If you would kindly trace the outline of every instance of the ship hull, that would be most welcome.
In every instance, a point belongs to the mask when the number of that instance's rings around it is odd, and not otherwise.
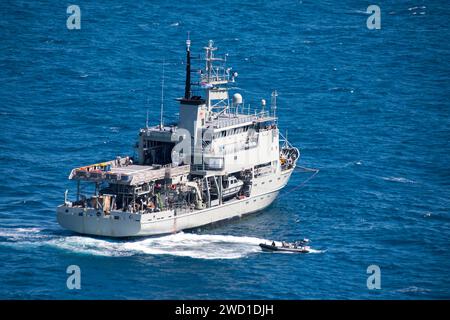
[[[253,213],[262,210],[270,205],[274,201],[277,196],[279,191],[275,191],[267,194],[256,196],[214,207],[202,210],[195,210],[190,213],[154,221],[145,221],[145,216],[140,219],[136,215],[122,212],[112,213],[110,217],[97,216],[95,210],[80,210],[64,208],[64,206],[58,207],[57,214],[57,219],[60,225],[67,229],[78,233],[102,236],[115,237],[146,236],[151,236],[168,234],[190,229],[194,229],[203,226]],[[78,215],[81,211],[84,215]],[[114,217],[120,217],[116,220]],[[173,213],[169,211],[168,214]]]
[[[94,209],[68,207],[64,205],[57,207],[57,219],[59,224],[66,229],[83,234],[112,237],[154,236],[175,233],[184,230],[193,229],[260,211],[269,206],[276,198],[279,192],[287,183],[292,172],[290,169],[289,172],[282,173],[278,182],[271,185],[272,190],[261,188],[257,189],[257,194],[243,199],[234,199],[223,204],[205,209],[180,212],[173,210],[169,210],[155,213],[141,214],[137,214],[128,212],[114,211],[107,215]],[[259,184],[262,185],[267,182],[275,180],[275,175],[260,179]]]

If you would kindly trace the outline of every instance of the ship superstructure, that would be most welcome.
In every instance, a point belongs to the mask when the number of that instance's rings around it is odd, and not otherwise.
[[[137,158],[121,157],[109,161],[72,169],[69,178],[77,183],[76,201],[69,201],[66,194],[64,203],[57,208],[57,219],[61,226],[79,233],[115,237],[139,236],[167,234],[195,228],[261,210],[272,203],[281,189],[286,185],[301,153],[285,139],[281,146],[276,114],[277,92],[272,93],[270,106],[266,106],[266,101],[262,99],[260,110],[251,112],[245,105],[242,97],[238,92],[229,97],[229,84],[234,82],[238,74],[226,66],[226,60],[215,57],[216,48],[211,40],[205,48],[204,67],[198,71],[198,81],[191,81],[191,41],[186,40],[186,75],[184,96],[179,99],[179,120],[177,124],[165,125],[162,120],[154,127],[147,126],[140,130],[137,145]],[[90,185],[91,195],[86,195],[83,191]]]

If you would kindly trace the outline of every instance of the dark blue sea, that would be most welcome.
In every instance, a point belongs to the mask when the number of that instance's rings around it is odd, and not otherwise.
[[[6,1],[0,4],[0,299],[389,299],[450,299],[450,83],[450,4],[446,1],[314,1],[310,0],[238,1],[73,1]],[[56,222],[55,207],[63,202],[65,189],[75,190],[67,178],[72,168],[132,153],[139,129],[144,126],[148,109],[150,125],[159,123],[162,65],[165,60],[165,122],[177,121],[178,104],[174,99],[184,94],[185,41],[189,30],[193,52],[200,54],[210,38],[223,54],[228,52],[228,62],[239,74],[235,90],[243,95],[246,102],[256,106],[262,98],[269,100],[272,89],[278,90],[278,111],[280,131],[288,130],[289,141],[301,149],[300,166],[318,168],[321,173],[299,188],[309,174],[296,171],[276,202],[263,212],[224,224],[164,237],[118,240],[81,236],[62,229]],[[262,253],[257,244],[264,240],[295,240],[306,237],[317,252],[303,255]],[[79,4],[81,11],[81,30],[68,30],[66,26],[68,4]],[[366,9],[371,3],[381,6],[381,29],[368,30]],[[81,290],[69,290],[66,286],[68,265],[78,265],[81,270]],[[367,289],[367,267],[378,264],[381,271],[381,289]]]

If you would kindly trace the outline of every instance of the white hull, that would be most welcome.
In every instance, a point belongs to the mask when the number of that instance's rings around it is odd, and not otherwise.
[[[280,173],[275,173],[255,180],[255,186],[252,191],[252,195],[243,199],[237,199],[231,200],[221,205],[199,210],[177,212],[173,210],[144,214],[140,214],[118,211],[113,211],[108,216],[91,208],[75,208],[62,205],[57,208],[57,218],[60,225],[65,228],[78,233],[112,237],[151,236],[173,233],[206,225],[259,211],[270,205],[276,198],[280,190],[286,185],[293,169]]]

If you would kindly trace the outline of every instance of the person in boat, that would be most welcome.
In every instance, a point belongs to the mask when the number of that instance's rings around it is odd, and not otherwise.
[[[273,241],[271,245],[274,247],[276,246],[275,242]]]

